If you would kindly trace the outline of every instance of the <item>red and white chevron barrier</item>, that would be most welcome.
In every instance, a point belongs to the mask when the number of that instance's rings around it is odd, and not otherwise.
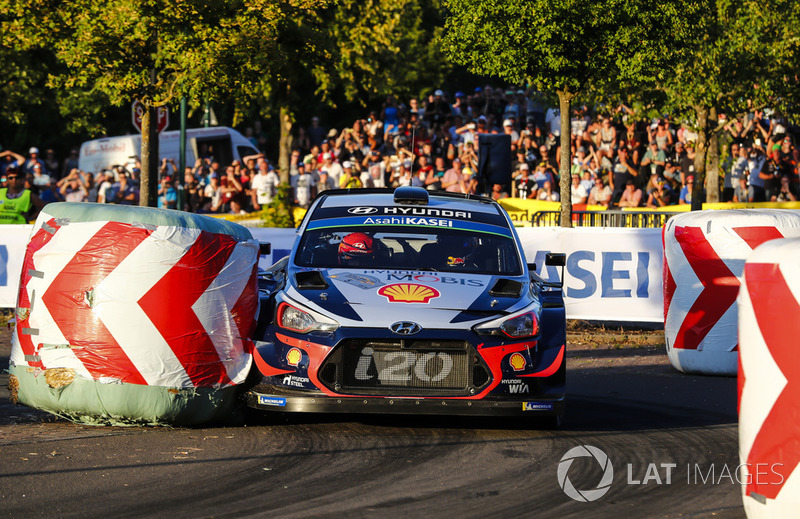
[[[664,303],[665,337],[669,359],[673,366],[680,371],[691,373],[735,375],[737,371],[738,348],[736,299],[739,289],[744,261],[758,245],[773,239],[800,236],[800,211],[772,209],[745,209],[741,210],[700,211],[673,216],[664,227]]]
[[[800,238],[771,241],[757,248],[744,264],[744,278],[738,299],[740,352],[739,387],[739,439],[740,461],[743,467],[743,499],[747,516],[751,518],[795,518],[800,512],[800,420],[800,356],[798,352],[800,337]]]
[[[38,218],[27,248],[22,271],[11,362],[19,379],[19,400],[64,415],[106,413],[121,420],[138,420],[128,395],[119,395],[120,387],[167,388],[185,396],[202,388],[215,392],[244,382],[252,362],[252,334],[258,307],[256,269],[258,245],[243,227],[195,215],[135,207],[94,206],[87,212],[84,204],[50,204]],[[51,400],[45,392],[28,391],[24,383],[36,384],[22,374],[59,376],[59,380],[94,382],[98,402],[93,402],[90,390],[65,399],[65,392],[73,383],[59,386],[59,397]],[[145,392],[139,397],[144,414],[151,412],[153,394]],[[165,410],[168,414],[180,411],[174,405]]]

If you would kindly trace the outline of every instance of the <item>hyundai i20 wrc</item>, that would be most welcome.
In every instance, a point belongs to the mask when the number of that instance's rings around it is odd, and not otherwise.
[[[254,359],[260,381],[245,394],[248,405],[270,411],[421,414],[562,416],[565,402],[565,311],[560,283],[541,280],[527,263],[512,222],[502,207],[489,198],[428,191],[410,186],[394,190],[325,191],[316,198],[298,229],[298,237],[289,256],[260,274],[260,310]],[[547,263],[564,266],[564,254],[549,254]]]

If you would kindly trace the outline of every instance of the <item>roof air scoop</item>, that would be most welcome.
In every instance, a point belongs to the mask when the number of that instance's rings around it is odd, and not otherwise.
[[[428,191],[422,187],[408,186],[402,186],[395,189],[394,194],[394,203],[406,204],[427,205],[429,201]]]

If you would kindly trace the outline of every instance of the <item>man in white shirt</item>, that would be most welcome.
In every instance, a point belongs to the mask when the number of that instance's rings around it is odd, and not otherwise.
[[[370,166],[368,172],[362,172],[361,177],[362,183],[364,187],[370,187],[381,188],[385,187],[385,185],[382,171],[381,166],[377,164],[372,164],[374,165]]]
[[[264,161],[259,164],[259,172],[253,178],[251,183],[253,208],[257,211],[261,210],[262,206],[270,203],[275,195],[276,191],[276,187],[280,184],[280,180],[278,176],[270,166]]]
[[[572,173],[571,194],[571,201],[573,205],[581,204],[585,204],[588,196],[588,194],[586,190],[581,183],[580,176],[576,173]]]
[[[210,173],[209,178],[209,182],[204,189],[204,197],[206,201],[203,208],[204,212],[210,212],[215,213],[219,211],[222,205],[222,190],[217,173]]]
[[[327,172],[329,177],[333,179],[337,186],[339,185],[340,179],[343,173],[343,169],[341,165],[333,160],[333,155],[329,152],[323,153],[323,165],[319,169]]]
[[[546,113],[545,121],[549,128],[550,133],[551,133],[555,136],[560,136],[561,129],[560,116],[560,109],[556,108],[549,108]]]
[[[315,184],[312,175],[306,171],[305,164],[301,162],[297,166],[297,170],[295,190],[295,201],[298,206],[304,208],[308,208],[313,195],[313,189]]]

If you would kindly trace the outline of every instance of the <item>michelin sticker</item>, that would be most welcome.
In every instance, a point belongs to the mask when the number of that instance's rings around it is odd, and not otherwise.
[[[286,398],[266,396],[262,395],[258,395],[258,403],[261,405],[286,407]]]
[[[553,404],[548,402],[522,402],[522,411],[548,411],[553,410]]]

